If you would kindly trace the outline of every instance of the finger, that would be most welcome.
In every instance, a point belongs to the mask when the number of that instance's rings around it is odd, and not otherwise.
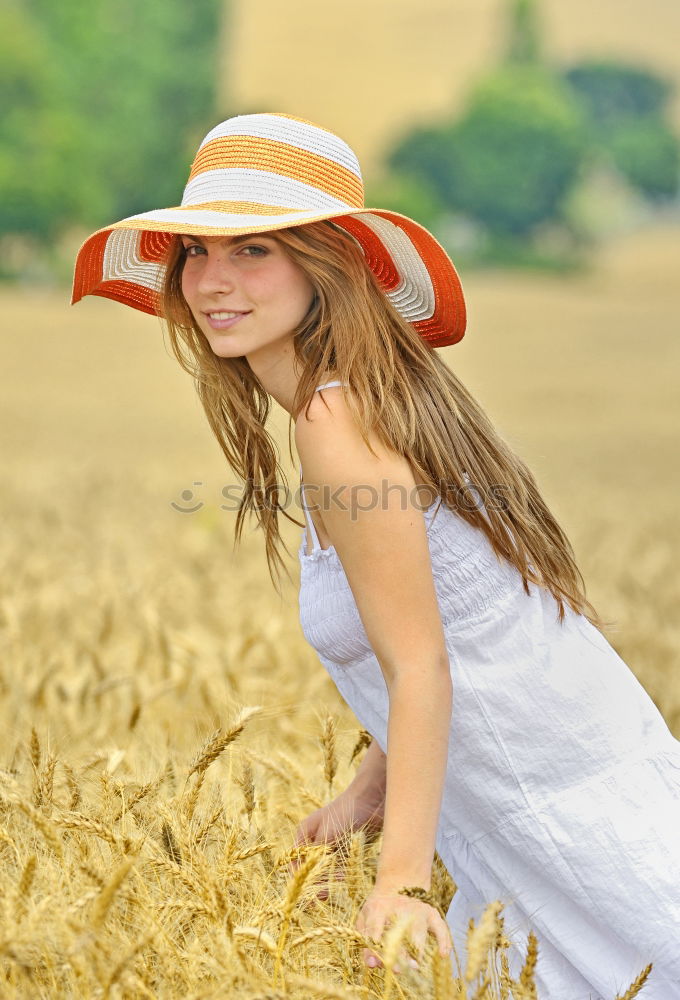
[[[376,965],[380,960],[380,959],[376,951],[372,949],[368,944],[364,949],[364,956],[365,960],[372,958],[377,960]],[[379,946],[380,942],[380,937],[369,933],[364,932],[364,938],[368,940],[371,945]]]
[[[377,921],[376,923],[368,925],[367,929],[362,932],[365,938],[377,945],[380,943],[383,931],[384,921]],[[366,964],[371,967],[381,967],[383,963],[376,951],[366,948],[363,953]]]
[[[294,839],[294,847],[299,847],[310,843],[314,841],[318,828],[316,823],[305,822],[299,826]]]
[[[404,946],[399,953],[399,959],[403,967],[419,968],[425,951],[427,939],[428,928],[427,921],[421,918],[412,924],[409,932],[404,942]]]
[[[411,968],[418,968],[419,966],[418,962],[406,952],[401,950],[393,966],[393,971],[398,974],[404,969]]]
[[[409,964],[413,967],[417,967],[424,954],[427,942],[427,927],[422,929],[414,930],[411,936],[411,940],[412,950],[409,956]]]
[[[369,948],[364,948],[362,954],[363,961],[370,967],[381,967],[383,963],[376,951]]]
[[[442,957],[447,957],[452,950],[453,946],[450,931],[447,924],[440,918],[433,919],[430,925],[430,929],[435,936],[440,953]]]

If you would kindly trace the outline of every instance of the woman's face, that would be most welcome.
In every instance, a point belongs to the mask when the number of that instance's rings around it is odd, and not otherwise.
[[[221,357],[239,357],[263,352],[263,356],[273,348],[284,345],[309,310],[314,292],[312,284],[300,267],[286,254],[282,245],[274,237],[262,235],[230,237],[213,236],[193,237],[181,235],[186,254],[181,281],[182,292],[200,330],[204,333],[214,353]]]

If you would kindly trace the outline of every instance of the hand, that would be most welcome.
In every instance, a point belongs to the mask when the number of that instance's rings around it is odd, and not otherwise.
[[[356,791],[351,784],[331,802],[307,816],[297,827],[294,843],[295,847],[305,844],[335,843],[344,833],[356,831],[364,827],[368,833],[378,832],[382,827],[384,812],[384,796],[376,790]],[[327,899],[328,891],[323,886],[317,894],[318,899]],[[293,873],[299,865],[297,859],[290,862],[290,869]]]
[[[356,919],[356,929],[366,937],[379,944],[388,925],[396,918],[407,917],[412,919],[411,927],[407,935],[420,959],[423,958],[428,931],[435,936],[441,955],[446,958],[452,949],[452,941],[448,925],[436,908],[421,900],[400,894],[396,889],[382,889],[375,887],[365,901]],[[403,949],[399,954],[400,965],[395,964],[394,970],[397,974],[405,964],[417,968],[419,962],[408,956]],[[383,964],[380,959],[372,950],[364,949],[362,957],[368,966],[379,966]]]

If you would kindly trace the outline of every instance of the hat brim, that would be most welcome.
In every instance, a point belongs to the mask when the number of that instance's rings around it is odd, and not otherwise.
[[[431,347],[442,347],[456,343],[464,336],[466,325],[465,301],[459,276],[447,253],[431,233],[414,220],[395,212],[377,208],[363,208],[351,212],[325,211],[321,213],[261,206],[210,203],[203,206],[177,207],[140,214],[99,230],[87,239],[80,249],[76,259],[71,304],[76,303],[87,294],[107,297],[152,315],[161,315],[160,297],[165,275],[165,256],[175,234],[229,236],[274,231],[329,219],[348,232],[361,246],[368,264],[386,295],[401,315],[411,323]]]

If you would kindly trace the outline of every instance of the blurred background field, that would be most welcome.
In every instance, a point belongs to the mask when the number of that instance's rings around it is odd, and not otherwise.
[[[665,192],[642,190],[599,150],[552,219],[502,233],[457,207],[423,200],[426,182],[398,179],[388,163],[390,143],[438,116],[461,115],[471,80],[497,68],[512,33],[532,5],[491,3],[371,4],[359,14],[348,4],[342,24],[310,3],[278,4],[197,4],[190,19],[179,4],[85,8],[13,2],[6,10],[15,43],[0,73],[12,109],[0,130],[2,373],[0,436],[3,519],[0,601],[0,855],[3,865],[4,996],[226,996],[334,996],[383,996],[384,973],[359,972],[347,928],[370,878],[377,844],[356,837],[350,878],[334,886],[328,903],[312,905],[308,886],[291,902],[286,860],[296,822],[346,785],[355,768],[358,725],[304,641],[297,621],[298,473],[287,454],[287,416],[275,407],[272,423],[293,494],[285,531],[292,575],[279,598],[270,583],[259,534],[253,524],[233,551],[233,513],[222,509],[222,488],[235,482],[207,426],[190,381],[172,359],[159,322],[100,298],[69,307],[68,274],[79,236],[118,217],[178,199],[195,144],[214,122],[231,113],[278,108],[338,128],[367,163],[370,189],[388,206],[390,192],[433,217],[460,266],[470,316],[467,336],[443,354],[531,468],[573,542],[590,597],[611,626],[606,634],[651,695],[676,736],[680,737],[680,528],[678,275],[680,226],[671,145],[662,164]],[[538,7],[545,65],[606,55],[672,82],[678,70],[669,52],[678,8],[656,0],[653,10],[602,2],[586,19],[552,1]],[[263,706],[209,768],[203,787],[186,776],[216,729],[227,732],[243,706]],[[655,112],[638,116],[675,136],[678,93],[670,90]],[[282,23],[308,51],[328,37],[324,60],[293,59]],[[149,142],[162,162],[172,130],[177,138],[162,176],[149,169]],[[428,996],[431,986],[414,979],[403,995]],[[336,928],[293,948],[290,941],[329,925]],[[257,943],[247,928],[262,928],[275,944]],[[449,31],[451,57],[431,39]],[[441,874],[442,899],[454,888]],[[374,33],[390,20],[383,42]]]
[[[248,937],[226,939],[219,908],[203,912],[211,878],[226,886],[235,924],[275,934],[287,889],[285,862],[296,821],[340,790],[351,777],[358,727],[300,633],[296,608],[298,526],[288,526],[292,579],[280,600],[271,587],[257,531],[232,554],[232,513],[220,510],[220,489],[231,481],[196,403],[189,380],[173,365],[157,322],[96,298],[70,310],[62,293],[3,292],[2,490],[5,528],[2,537],[2,795],[21,792],[39,819],[4,806],[4,870],[11,901],[34,854],[39,860],[19,924],[12,924],[9,972],[17,996],[31,996],[36,981],[52,985],[46,996],[91,996],[95,983],[107,984],[127,955],[119,996],[262,996],[257,984],[273,982],[273,959],[263,945],[252,954]],[[601,254],[589,275],[568,280],[488,273],[464,276],[471,309],[470,334],[446,356],[536,473],[574,543],[592,600],[615,627],[607,634],[654,699],[676,735],[680,735],[678,466],[677,305],[673,283],[676,231],[672,228],[630,239]],[[383,979],[365,980],[337,926],[348,926],[370,878],[376,845],[359,842],[354,879],[312,910],[308,891],[296,908],[295,938],[330,924],[337,929],[290,952],[285,981],[297,997],[319,994],[296,978],[306,968],[312,982],[361,983],[382,997]],[[199,748],[219,726],[226,729],[241,705],[266,707],[212,770],[191,826],[180,809],[185,777]],[[95,829],[63,827],[84,817],[123,837],[150,837],[135,868],[97,923],[91,913],[129,856]],[[331,786],[321,737],[329,714],[336,722],[337,773]],[[250,821],[239,780],[251,766],[257,803]],[[171,507],[188,488],[203,507],[186,515]],[[68,861],[61,863],[37,823],[51,823]],[[259,971],[246,974],[234,949],[239,942]],[[33,728],[43,745],[36,773],[29,750]],[[405,986],[407,996],[429,996],[428,978]],[[274,421],[284,457],[287,421],[279,411]],[[170,835],[179,843],[184,868],[173,867]],[[122,821],[112,822],[127,801],[134,803]],[[229,853],[254,853],[236,865]],[[149,801],[133,802],[150,785]],[[210,839],[203,829],[217,813]],[[73,798],[72,774],[82,790]]]

